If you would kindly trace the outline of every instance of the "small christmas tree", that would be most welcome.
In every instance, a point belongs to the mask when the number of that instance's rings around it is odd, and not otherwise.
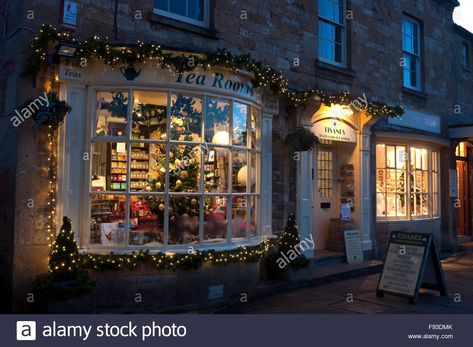
[[[67,217],[63,217],[63,224],[60,231],[52,245],[49,260],[49,272],[39,275],[33,283],[33,291],[40,299],[37,303],[44,304],[48,299],[61,300],[68,300],[89,294],[94,286],[94,284],[88,272],[81,266],[79,253],[72,229],[71,220]],[[44,310],[44,307],[38,307],[39,310]]]
[[[295,214],[291,213],[289,217],[286,226],[279,242],[279,252],[287,253],[289,250],[293,249],[300,244],[300,239],[297,225],[296,224],[296,219]]]
[[[49,269],[57,280],[67,280],[76,278],[79,270],[79,254],[77,245],[74,239],[74,232],[72,231],[71,220],[67,217],[63,217],[63,224],[60,231],[52,245],[49,262]]]

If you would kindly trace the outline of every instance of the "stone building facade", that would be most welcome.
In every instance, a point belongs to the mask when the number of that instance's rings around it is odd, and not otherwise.
[[[341,23],[343,34],[343,60],[341,64],[333,64],[322,58],[319,46],[321,13],[318,1],[255,1],[215,0],[203,1],[208,7],[208,22],[203,27],[154,12],[154,1],[77,0],[77,25],[73,35],[82,39],[97,34],[121,45],[153,40],[170,50],[204,54],[225,48],[237,54],[250,54],[255,59],[274,67],[286,76],[292,89],[303,91],[317,86],[334,93],[348,91],[364,100],[392,105],[400,104],[416,117],[438,121],[435,131],[416,126],[369,118],[363,111],[355,112],[351,123],[356,129],[356,141],[344,155],[345,145],[338,145],[334,150],[326,143],[321,149],[337,154],[340,161],[332,163],[330,179],[338,183],[340,165],[353,166],[355,191],[353,214],[356,228],[361,230],[365,239],[364,250],[371,256],[383,258],[389,231],[402,230],[434,232],[444,251],[458,248],[455,200],[451,193],[451,170],[455,170],[455,148],[460,141],[467,141],[473,134],[469,127],[473,125],[471,57],[469,66],[462,66],[462,43],[467,45],[471,56],[473,44],[471,33],[454,25],[451,16],[457,0],[375,1],[346,0]],[[46,227],[48,221],[47,190],[47,134],[32,136],[30,126],[11,127],[11,113],[25,100],[40,94],[45,84],[55,78],[46,69],[33,80],[30,76],[22,76],[22,71],[30,62],[29,44],[34,38],[34,31],[44,24],[56,26],[60,23],[60,1],[23,0],[1,5],[2,23],[6,30],[1,46],[0,106],[2,111],[0,131],[1,224],[0,247],[0,270],[8,293],[13,295],[13,309],[19,310],[27,309],[24,298],[29,289],[33,276],[47,269],[48,235]],[[320,120],[320,101],[313,100],[297,108],[290,107],[288,101],[265,92],[263,96],[263,114],[267,108],[272,110],[271,153],[271,210],[269,234],[276,234],[282,231],[290,213],[301,211],[301,192],[304,174],[310,184],[309,209],[300,214],[307,215],[310,223],[299,226],[303,235],[315,235],[320,215],[328,223],[340,214],[338,195],[330,203],[317,196],[320,168],[316,151],[295,161],[294,154],[283,141],[299,125],[311,127],[315,119]],[[424,192],[428,199],[438,196],[437,213],[430,204],[428,218],[416,220],[379,219],[376,201],[383,193],[378,191],[376,151],[384,142],[416,149],[428,142],[438,155],[438,162],[450,164],[440,166],[438,192]],[[419,89],[406,88],[404,83],[403,18],[409,18],[418,24],[420,57]],[[449,137],[451,126],[460,131],[453,141]],[[319,249],[326,248],[326,235],[319,239]],[[330,212],[321,205],[331,203]],[[32,208],[28,203],[31,199],[35,202]],[[458,104],[462,112],[455,112]],[[341,192],[334,188],[334,196]],[[403,201],[410,204],[409,196]]]

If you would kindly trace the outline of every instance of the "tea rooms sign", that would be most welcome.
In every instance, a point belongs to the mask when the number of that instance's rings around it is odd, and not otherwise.
[[[325,118],[313,124],[312,130],[319,139],[346,142],[356,142],[356,135],[355,131],[351,126],[344,122],[337,119]]]

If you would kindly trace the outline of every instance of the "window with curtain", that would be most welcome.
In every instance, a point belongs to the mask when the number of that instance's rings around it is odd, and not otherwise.
[[[411,89],[421,90],[422,86],[421,83],[421,26],[420,22],[404,15],[402,22],[403,52],[403,68],[404,86]]]
[[[345,57],[346,53],[345,0],[320,0],[318,3],[318,56],[321,61],[336,65],[343,66],[345,65],[346,61]]]
[[[438,151],[426,147],[391,144],[376,144],[376,209],[378,219],[402,219],[431,218],[439,215],[439,156]]]

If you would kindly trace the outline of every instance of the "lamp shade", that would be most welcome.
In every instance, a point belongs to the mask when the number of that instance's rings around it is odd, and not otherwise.
[[[212,143],[215,144],[224,145],[228,145],[229,143],[229,133],[226,131],[219,131],[213,136],[212,141]]]
[[[247,179],[248,167],[245,165],[238,171],[237,178],[238,183],[244,186],[248,185],[247,184]],[[251,185],[254,185],[256,180],[255,170],[252,166],[251,171]]]

